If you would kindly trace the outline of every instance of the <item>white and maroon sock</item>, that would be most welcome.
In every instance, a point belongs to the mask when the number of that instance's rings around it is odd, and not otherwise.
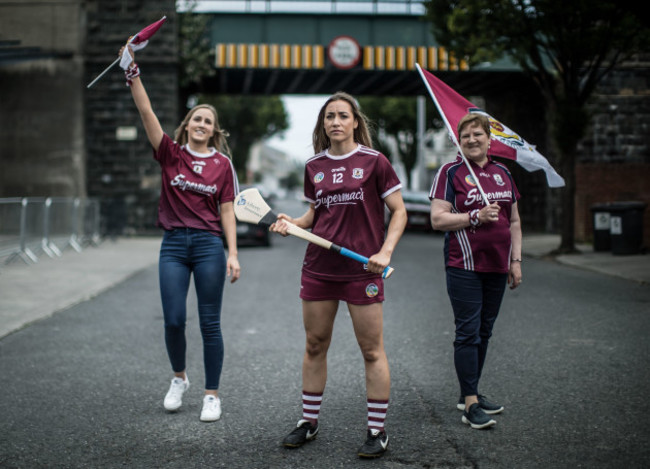
[[[381,432],[384,431],[384,424],[388,407],[388,400],[381,400],[367,399],[368,421],[368,429],[372,430],[373,429],[377,430]]]
[[[309,421],[315,426],[317,422],[322,401],[323,393],[315,393],[303,391],[302,393],[303,413],[303,419]]]

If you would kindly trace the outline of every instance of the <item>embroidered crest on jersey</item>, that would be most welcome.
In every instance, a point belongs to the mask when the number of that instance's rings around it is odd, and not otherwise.
[[[320,183],[324,178],[324,173],[322,172],[318,172],[314,177],[314,182],[316,183]]]
[[[366,286],[366,291],[365,289],[366,295],[370,298],[376,297],[379,292],[379,288],[375,283],[371,283]]]
[[[497,185],[502,186],[506,185],[505,184],[500,174],[494,174],[493,177]]]
[[[353,175],[352,173],[353,178],[358,179],[362,179],[364,171],[363,168],[354,168],[353,171]]]
[[[467,174],[465,178],[465,182],[469,185],[473,187],[476,187],[476,183],[474,179],[471,174]]]
[[[203,161],[194,161],[192,163],[194,173],[201,174],[206,163]]]

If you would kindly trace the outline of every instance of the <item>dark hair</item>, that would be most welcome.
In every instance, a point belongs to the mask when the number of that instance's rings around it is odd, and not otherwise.
[[[372,141],[369,130],[369,122],[366,116],[362,113],[358,104],[354,97],[347,93],[340,91],[329,97],[320,110],[315,128],[313,132],[313,147],[315,153],[319,153],[326,149],[330,148],[331,144],[330,140],[325,131],[324,124],[325,110],[330,103],[337,101],[346,101],[351,107],[353,115],[358,123],[357,127],[354,131],[354,141],[368,147],[372,147]]]

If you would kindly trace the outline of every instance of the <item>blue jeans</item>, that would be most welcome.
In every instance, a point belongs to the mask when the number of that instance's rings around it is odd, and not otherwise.
[[[223,364],[224,350],[220,321],[223,291],[226,274],[226,259],[222,239],[206,231],[187,227],[165,231],[160,251],[159,264],[159,280],[164,319],[166,349],[174,372],[183,372],[186,368],[185,356],[186,352],[185,326],[186,322],[186,302],[191,274],[193,274],[198,303],[199,322],[203,341],[204,366],[205,370],[205,388],[211,390],[218,389]]]
[[[507,274],[493,273],[483,273],[450,267],[446,269],[447,289],[450,298],[455,319],[454,362],[462,396],[478,395],[478,385],[486,357],[489,340],[492,334],[493,326],[497,318],[507,281]]]

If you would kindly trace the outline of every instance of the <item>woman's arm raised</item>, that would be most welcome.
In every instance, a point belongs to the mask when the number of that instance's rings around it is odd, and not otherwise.
[[[164,133],[157,117],[154,112],[149,98],[139,75],[131,79],[130,87],[133,98],[142,120],[149,141],[155,151],[157,151],[163,138]],[[130,47],[128,48],[133,60],[129,67],[135,67],[135,57]],[[122,55],[122,49],[119,54]]]

